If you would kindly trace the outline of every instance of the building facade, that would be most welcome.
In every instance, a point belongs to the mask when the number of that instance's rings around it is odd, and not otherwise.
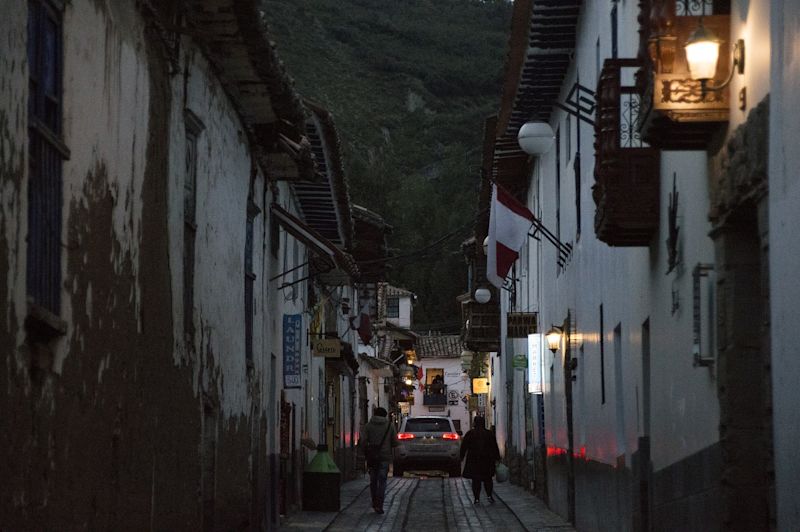
[[[794,463],[787,452],[792,417],[787,379],[772,372],[790,341],[795,311],[784,288],[794,264],[792,238],[781,231],[794,220],[788,144],[793,142],[786,117],[797,113],[788,94],[796,84],[777,63],[797,37],[797,28],[767,2],[565,2],[557,7],[543,1],[516,1],[504,89],[498,116],[487,120],[481,209],[488,206],[492,181],[512,193],[537,219],[499,298],[498,360],[504,365],[523,345],[506,334],[509,313],[537,312],[541,334],[553,324],[561,333],[559,348],[530,354],[541,359],[543,396],[520,394],[520,383],[513,381],[513,399],[506,398],[508,420],[524,418],[528,427],[544,425],[526,438],[498,426],[498,435],[513,445],[529,445],[534,487],[553,509],[583,530],[791,530],[797,515],[789,491]],[[722,38],[716,76],[705,85],[691,80],[684,46],[701,23]],[[545,123],[553,133],[550,147],[530,156],[518,147],[516,135],[525,122]],[[476,242],[483,240],[487,226],[477,227]]]
[[[266,17],[256,2],[113,2],[3,1],[0,116],[1,202],[0,217],[0,340],[3,362],[0,366],[0,453],[9,458],[0,464],[0,528],[83,528],[200,530],[277,528],[280,516],[300,508],[303,468],[316,444],[328,444],[346,479],[359,472],[355,450],[360,424],[356,330],[352,326],[360,270],[351,255],[355,228],[334,124],[322,106],[301,100],[270,41]],[[333,356],[316,352],[311,338],[334,338],[340,347]]]

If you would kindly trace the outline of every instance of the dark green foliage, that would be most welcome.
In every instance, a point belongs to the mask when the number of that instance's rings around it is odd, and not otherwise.
[[[459,312],[455,297],[466,289],[466,270],[458,247],[470,233],[469,221],[475,216],[484,117],[496,112],[512,4],[501,0],[263,0],[264,8],[281,56],[295,80],[300,93],[325,105],[334,115],[344,146],[345,161],[353,201],[379,213],[395,228],[390,244],[399,256],[419,249],[462,226],[466,228],[426,255],[392,262],[391,283],[410,289],[419,296],[414,317],[417,326],[459,330]]]

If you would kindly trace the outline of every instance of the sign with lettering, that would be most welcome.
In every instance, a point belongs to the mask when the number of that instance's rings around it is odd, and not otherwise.
[[[338,339],[316,339],[312,340],[313,351],[313,355],[318,357],[335,358],[339,358],[341,355],[341,341]]]
[[[526,369],[528,366],[528,354],[517,354],[513,356],[513,367],[516,369]]]
[[[488,378],[483,377],[479,378],[472,378],[472,389],[473,393],[478,394],[485,394],[489,392]]]
[[[296,314],[290,315],[286,313],[283,317],[283,366],[284,388],[301,388],[302,334],[302,314]]]
[[[537,333],[528,335],[528,356],[529,360],[528,369],[528,392],[535,394],[543,394],[542,379],[543,349],[543,342],[542,335]]]

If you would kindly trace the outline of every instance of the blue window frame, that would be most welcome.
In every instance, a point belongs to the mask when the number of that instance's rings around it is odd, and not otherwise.
[[[63,74],[62,29],[63,3],[54,1],[28,0],[28,48],[29,89],[28,112],[29,142],[28,218],[26,262],[26,292],[33,303],[57,315],[60,311],[62,206],[63,200],[62,167],[63,160],[69,158],[69,152],[61,139],[62,121],[62,78]]]

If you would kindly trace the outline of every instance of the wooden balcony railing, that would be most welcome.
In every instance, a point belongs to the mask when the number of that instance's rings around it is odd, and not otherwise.
[[[468,293],[457,298],[461,301],[462,315],[462,340],[469,351],[497,351],[500,347],[500,310],[495,298],[487,304],[480,304],[471,299]]]
[[[593,198],[596,204],[595,231],[597,238],[611,246],[648,246],[659,224],[659,196],[660,152],[644,143],[640,133],[641,98],[634,83],[635,75],[640,63],[635,59],[606,59],[597,88],[597,111],[595,125],[595,184],[593,188]]]

